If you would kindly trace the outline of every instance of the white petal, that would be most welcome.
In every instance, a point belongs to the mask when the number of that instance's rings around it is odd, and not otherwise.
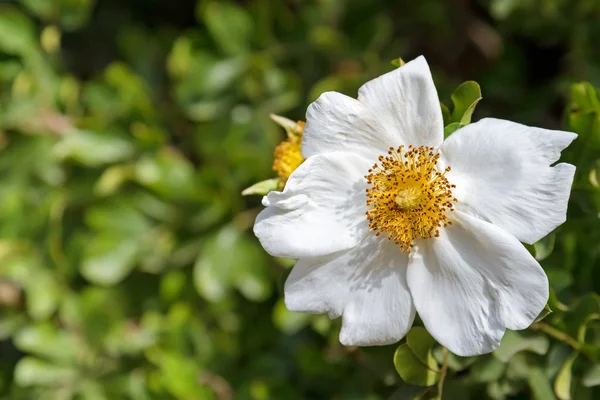
[[[492,351],[497,348],[506,328],[517,330],[527,328],[541,312],[548,299],[548,280],[542,268],[517,239],[493,225],[458,211],[454,211],[455,224],[440,230],[440,238],[419,241],[409,263],[407,278],[415,306],[427,329],[436,340],[454,353],[463,356],[477,355]]]
[[[258,215],[254,228],[254,232],[267,252],[275,256],[295,258],[324,255],[351,248],[357,245],[369,229],[365,214],[367,208],[365,190],[367,186],[364,176],[370,164],[357,155],[346,153],[328,153],[307,159],[289,178],[283,192],[270,192],[263,200],[263,204],[268,207]]]
[[[442,145],[443,162],[453,168],[447,175],[449,182],[458,186],[453,192],[458,201],[455,207],[498,225],[522,241],[530,244],[539,240],[565,221],[567,205],[575,169],[572,165],[563,163],[550,167],[560,156],[560,152],[577,137],[574,133],[530,127],[508,121],[493,119],[485,119],[467,126],[452,134]]]
[[[372,163],[376,162],[379,155],[385,154],[390,146],[397,146],[403,143],[396,131],[386,131],[379,120],[380,116],[375,115],[363,104],[357,100],[336,92],[325,92],[307,108],[306,123],[303,135],[302,153],[305,158],[318,154],[338,151],[351,152],[361,155]]]
[[[363,103],[376,115],[380,118],[383,125],[388,132],[395,132],[402,138],[404,144],[437,146],[443,142],[443,120],[440,103],[430,70],[425,58],[421,56],[399,68],[368,82],[359,89],[358,100]],[[395,144],[391,143],[388,147]]]
[[[331,319],[342,315],[342,328],[339,340],[345,345],[383,345],[397,342],[405,335],[414,320],[415,312],[406,281],[407,254],[399,251],[397,246],[385,239],[371,235],[357,247],[349,251],[322,257],[306,258],[300,259],[290,274],[285,285],[285,302],[289,310],[316,313],[329,313]]]

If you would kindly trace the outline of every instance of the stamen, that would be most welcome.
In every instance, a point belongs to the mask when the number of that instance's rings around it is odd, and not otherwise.
[[[297,132],[288,132],[288,138],[277,146],[274,151],[274,156],[273,169],[277,174],[283,183],[285,183],[294,170],[298,168],[305,160],[301,154],[301,146],[304,123],[300,121],[296,124],[299,128]]]
[[[386,156],[378,156],[379,163],[373,166],[365,177],[371,187],[366,190],[367,205],[371,207],[366,214],[370,227],[378,237],[385,232],[389,239],[400,246],[400,250],[410,253],[416,239],[427,239],[440,236],[439,229],[451,224],[446,215],[447,211],[453,211],[453,203],[457,201],[452,195],[451,189],[457,186],[449,184],[445,174],[450,171],[450,166],[440,173],[436,165],[440,157],[433,147],[414,147],[410,144],[406,150],[403,145],[396,148],[390,147]]]

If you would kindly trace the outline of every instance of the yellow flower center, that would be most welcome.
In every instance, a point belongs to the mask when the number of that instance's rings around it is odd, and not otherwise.
[[[300,120],[296,125],[300,128],[295,132],[288,133],[288,138],[282,142],[275,148],[274,155],[273,169],[277,174],[283,183],[285,183],[294,170],[305,161],[301,154],[301,146],[304,123]]]
[[[367,197],[367,205],[371,207],[366,213],[370,228],[378,235],[386,233],[389,239],[399,245],[401,250],[410,253],[416,239],[427,239],[439,236],[439,228],[452,224],[445,215],[449,211],[453,211],[453,202],[457,201],[452,195],[451,189],[457,187],[450,184],[445,176],[446,172],[450,171],[450,166],[440,173],[437,165],[440,155],[431,147],[401,146],[397,148],[390,147],[387,156],[379,156],[379,164],[375,164],[365,177],[370,186],[366,191]]]

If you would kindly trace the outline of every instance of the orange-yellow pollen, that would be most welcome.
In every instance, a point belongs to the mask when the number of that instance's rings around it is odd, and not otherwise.
[[[416,239],[427,239],[439,236],[439,229],[451,224],[447,217],[447,212],[453,211],[453,203],[457,201],[452,195],[452,189],[456,186],[450,184],[445,176],[450,167],[440,172],[437,165],[440,155],[434,151],[433,147],[414,147],[412,145],[405,149],[403,145],[396,148],[390,147],[387,155],[378,157],[379,163],[370,168],[365,178],[371,186],[366,190],[367,204],[370,208],[366,213],[370,228],[378,235],[387,234],[389,240],[393,241],[400,246],[400,250],[410,253]]]
[[[298,120],[297,125],[299,128],[297,132],[290,132],[287,139],[279,144],[274,151],[274,156],[273,169],[277,174],[283,183],[285,183],[294,170],[303,163],[305,159],[301,156],[301,149],[302,135],[304,126],[304,122]]]

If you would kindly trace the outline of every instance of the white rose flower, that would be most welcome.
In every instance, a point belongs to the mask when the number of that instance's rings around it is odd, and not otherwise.
[[[520,242],[533,244],[565,221],[567,204],[575,170],[573,165],[562,163],[553,166],[562,151],[577,137],[574,133],[530,127],[508,121],[488,118],[461,128],[444,141],[444,125],[437,94],[427,62],[421,57],[360,87],[357,100],[335,92],[325,93],[309,106],[301,153],[308,159],[293,172],[282,192],[271,192],[262,200],[266,208],[257,217],[254,232],[271,255],[299,259],[285,283],[285,303],[292,312],[329,313],[331,318],[342,316],[341,342],[346,345],[383,345],[399,341],[409,331],[417,311],[427,329],[438,342],[457,355],[468,356],[486,353],[497,348],[506,329],[527,329],[543,309],[549,296],[548,280],[542,268]]]

